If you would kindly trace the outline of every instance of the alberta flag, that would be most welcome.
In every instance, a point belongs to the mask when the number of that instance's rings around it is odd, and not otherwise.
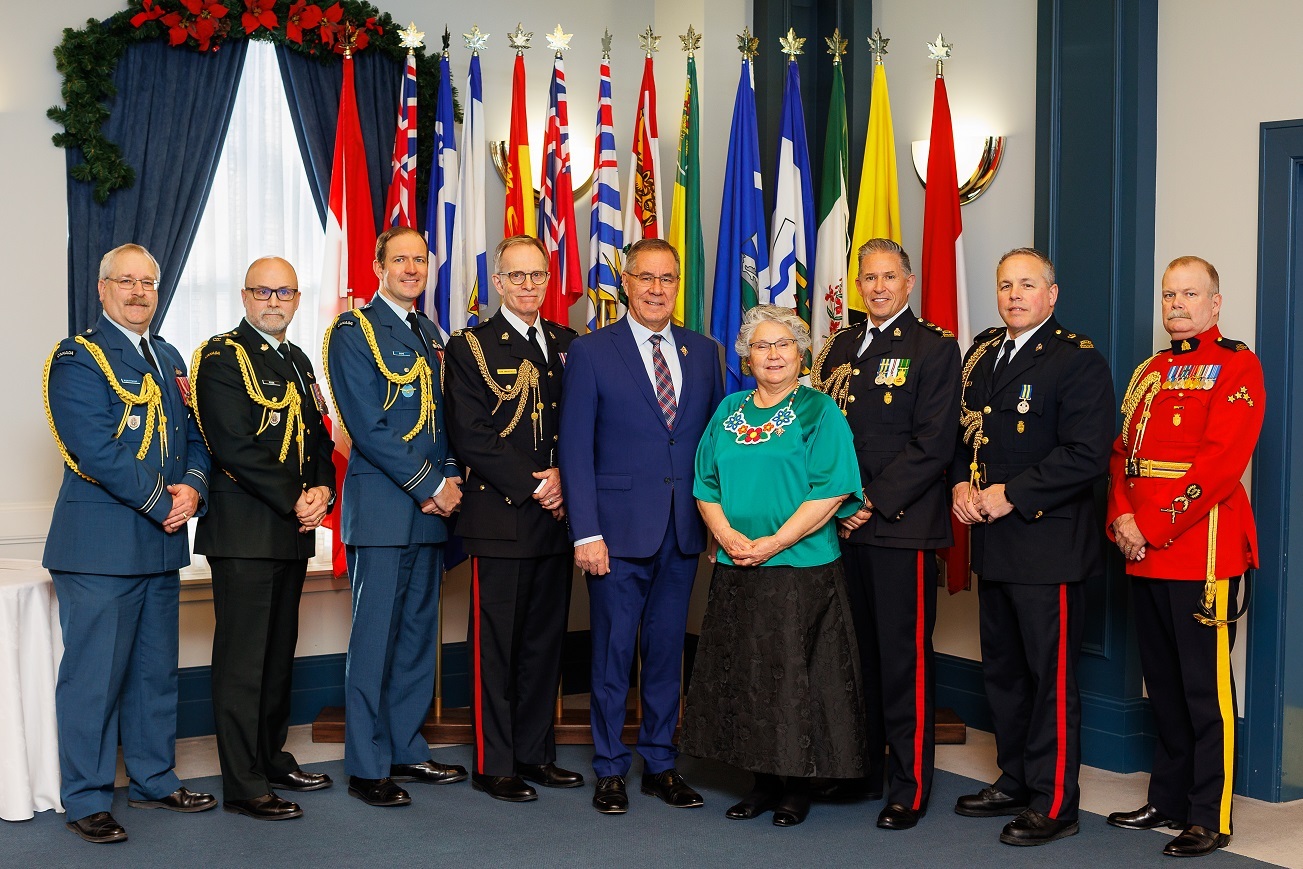
[[[431,255],[434,274],[433,283],[425,295],[424,311],[438,327],[445,342],[453,329],[450,315],[454,252],[453,235],[457,217],[457,187],[460,173],[459,156],[455,141],[451,75],[448,56],[445,52],[440,58],[440,75],[434,123],[434,157],[430,174],[430,185],[424,227],[425,236]]]
[[[464,109],[458,185],[456,218],[451,249],[452,265],[449,298],[449,331],[479,324],[481,313],[488,302],[488,275],[485,218],[485,175],[487,154],[479,53],[473,53],[471,59],[466,89],[467,99]]]
[[[613,323],[620,315],[619,293],[623,236],[621,225],[619,181],[611,99],[610,63],[605,57],[600,66],[599,96],[596,128],[590,220],[590,267],[588,273],[588,294],[587,328],[591,331]]]
[[[741,373],[741,361],[734,347],[743,312],[757,304],[762,291],[768,292],[768,247],[765,227],[754,90],[750,60],[744,58],[734,107],[725,174],[711,316],[711,334],[725,349],[725,388],[731,393],[754,385],[754,379]]]
[[[808,326],[810,318],[809,277],[813,271],[816,230],[810,163],[801,101],[798,64],[794,56],[788,63],[781,116],[775,206],[771,227],[773,235],[769,260],[771,265],[769,293],[761,292],[761,298],[772,304],[794,309]]]
[[[542,312],[544,318],[569,326],[569,308],[583,292],[582,268],[579,261],[574,211],[574,198],[569,150],[568,109],[565,75],[561,53],[557,51],[554,60],[543,149],[542,186],[538,225],[541,239],[548,252],[550,277]]]

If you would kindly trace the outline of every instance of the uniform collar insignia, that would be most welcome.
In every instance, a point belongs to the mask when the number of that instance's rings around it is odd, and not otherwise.
[[[1198,338],[1190,338],[1178,341],[1174,339],[1171,343],[1171,352],[1174,354],[1181,354],[1191,352],[1195,350],[1199,347],[1200,341]]]

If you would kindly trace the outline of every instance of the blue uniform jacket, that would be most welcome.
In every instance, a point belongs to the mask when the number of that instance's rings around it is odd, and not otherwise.
[[[434,351],[428,361],[433,371],[434,433],[427,427],[406,442],[402,437],[416,425],[421,413],[421,389],[416,381],[408,388],[393,385],[382,375],[357,318],[364,317],[372,327],[382,361],[396,375],[406,374],[424,352],[408,325],[387,305],[380,301],[340,315],[332,325],[326,351],[326,370],[335,405],[353,442],[342,489],[341,533],[344,544],[358,546],[400,546],[416,543],[437,543],[447,540],[447,526],[443,518],[422,513],[419,505],[434,495],[443,477],[461,476],[446,433],[440,372],[442,350],[433,324],[421,314],[419,322],[428,344]]]
[[[80,573],[132,576],[176,570],[189,564],[188,534],[184,529],[168,535],[161,527],[173,504],[166,487],[180,482],[195,488],[202,499],[197,516],[204,514],[211,460],[177,380],[187,377],[185,363],[177,350],[155,335],[150,342],[162,372],[161,378],[115,325],[101,315],[100,322],[80,336],[100,346],[119,384],[129,392],[139,394],[146,373],[159,380],[166,423],[166,452],[156,424],[149,450],[142,460],[136,457],[146,430],[146,407],[134,407],[118,435],[126,404],[114,393],[90,351],[72,337],[62,340],[52,354],[46,387],[52,423],[69,454],[92,483],[65,467],[42,562],[46,569]]]

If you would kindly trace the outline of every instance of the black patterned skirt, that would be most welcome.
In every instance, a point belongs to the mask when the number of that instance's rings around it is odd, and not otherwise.
[[[854,778],[864,775],[865,720],[857,648],[840,560],[818,567],[739,567],[720,563],[715,567],[690,683],[680,748],[689,755],[722,761],[753,772],[802,777]]]

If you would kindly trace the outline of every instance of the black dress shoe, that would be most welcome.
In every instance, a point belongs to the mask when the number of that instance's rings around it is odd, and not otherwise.
[[[1007,815],[1018,815],[1028,808],[1025,800],[1016,799],[1005,794],[992,785],[981,790],[978,794],[961,796],[956,803],[955,812],[960,815],[970,817],[991,817]]]
[[[516,764],[517,776],[546,787],[557,788],[570,788],[583,786],[584,780],[581,774],[557,767],[554,763],[550,762],[545,764]]]
[[[496,799],[511,802],[524,802],[537,800],[537,792],[522,779],[518,776],[492,776],[475,774],[471,777],[473,788],[486,793]]]
[[[286,774],[268,779],[269,783],[276,788],[296,792],[314,791],[330,787],[333,782],[327,774],[321,773],[310,773],[299,768]]]
[[[101,811],[74,821],[67,822],[66,826],[85,841],[98,844],[126,841],[128,837],[124,828],[106,811]]]
[[[274,793],[270,793],[258,797],[242,800],[227,800],[222,804],[225,811],[245,815],[260,820],[283,820],[301,817],[303,813],[298,804],[283,799]]]
[[[1006,844],[1021,846],[1043,845],[1056,840],[1078,834],[1079,826],[1076,820],[1053,819],[1032,809],[1026,809],[1013,821],[1005,825],[999,837],[1000,841]]]
[[[599,778],[596,784],[595,793],[592,801],[593,807],[603,814],[622,814],[628,811],[628,800],[625,782],[622,776],[613,775]]]
[[[216,798],[211,794],[189,791],[186,787],[181,787],[172,793],[158,800],[129,800],[128,805],[133,808],[144,808],[148,809],[161,808],[177,812],[188,813],[201,812],[215,808],[217,804]]]
[[[685,808],[700,807],[705,804],[700,794],[690,787],[676,769],[672,768],[653,774],[644,773],[641,782],[641,790],[643,794],[655,796],[670,806]]]
[[[781,798],[781,792],[770,791],[753,791],[742,800],[726,810],[725,814],[727,818],[735,820],[750,820],[776,808]]]
[[[899,830],[910,829],[917,825],[919,819],[925,814],[926,810],[916,810],[898,803],[891,803],[884,807],[877,818],[877,827],[890,830]]]
[[[350,776],[348,782],[348,794],[370,805],[384,807],[409,805],[411,802],[410,795],[390,778],[370,779]]]
[[[1183,823],[1162,814],[1153,806],[1147,803],[1139,809],[1133,812],[1116,812],[1108,815],[1107,823],[1119,828],[1139,830],[1149,830],[1161,827],[1167,827],[1173,829],[1182,829]]]
[[[811,796],[814,801],[838,803],[881,799],[883,795],[881,788],[874,790],[868,778],[854,778],[852,779],[820,779],[812,783]]]
[[[801,824],[808,815],[810,807],[810,795],[808,790],[797,792],[785,792],[774,809],[772,822],[775,826],[790,827]]]
[[[1189,825],[1163,849],[1163,855],[1178,857],[1193,857],[1204,856],[1228,845],[1232,835],[1214,831],[1199,825]]]
[[[446,765],[430,760],[415,764],[391,764],[390,779],[399,782],[415,781],[432,784],[448,784],[463,781],[468,777],[466,769],[458,765]]]

